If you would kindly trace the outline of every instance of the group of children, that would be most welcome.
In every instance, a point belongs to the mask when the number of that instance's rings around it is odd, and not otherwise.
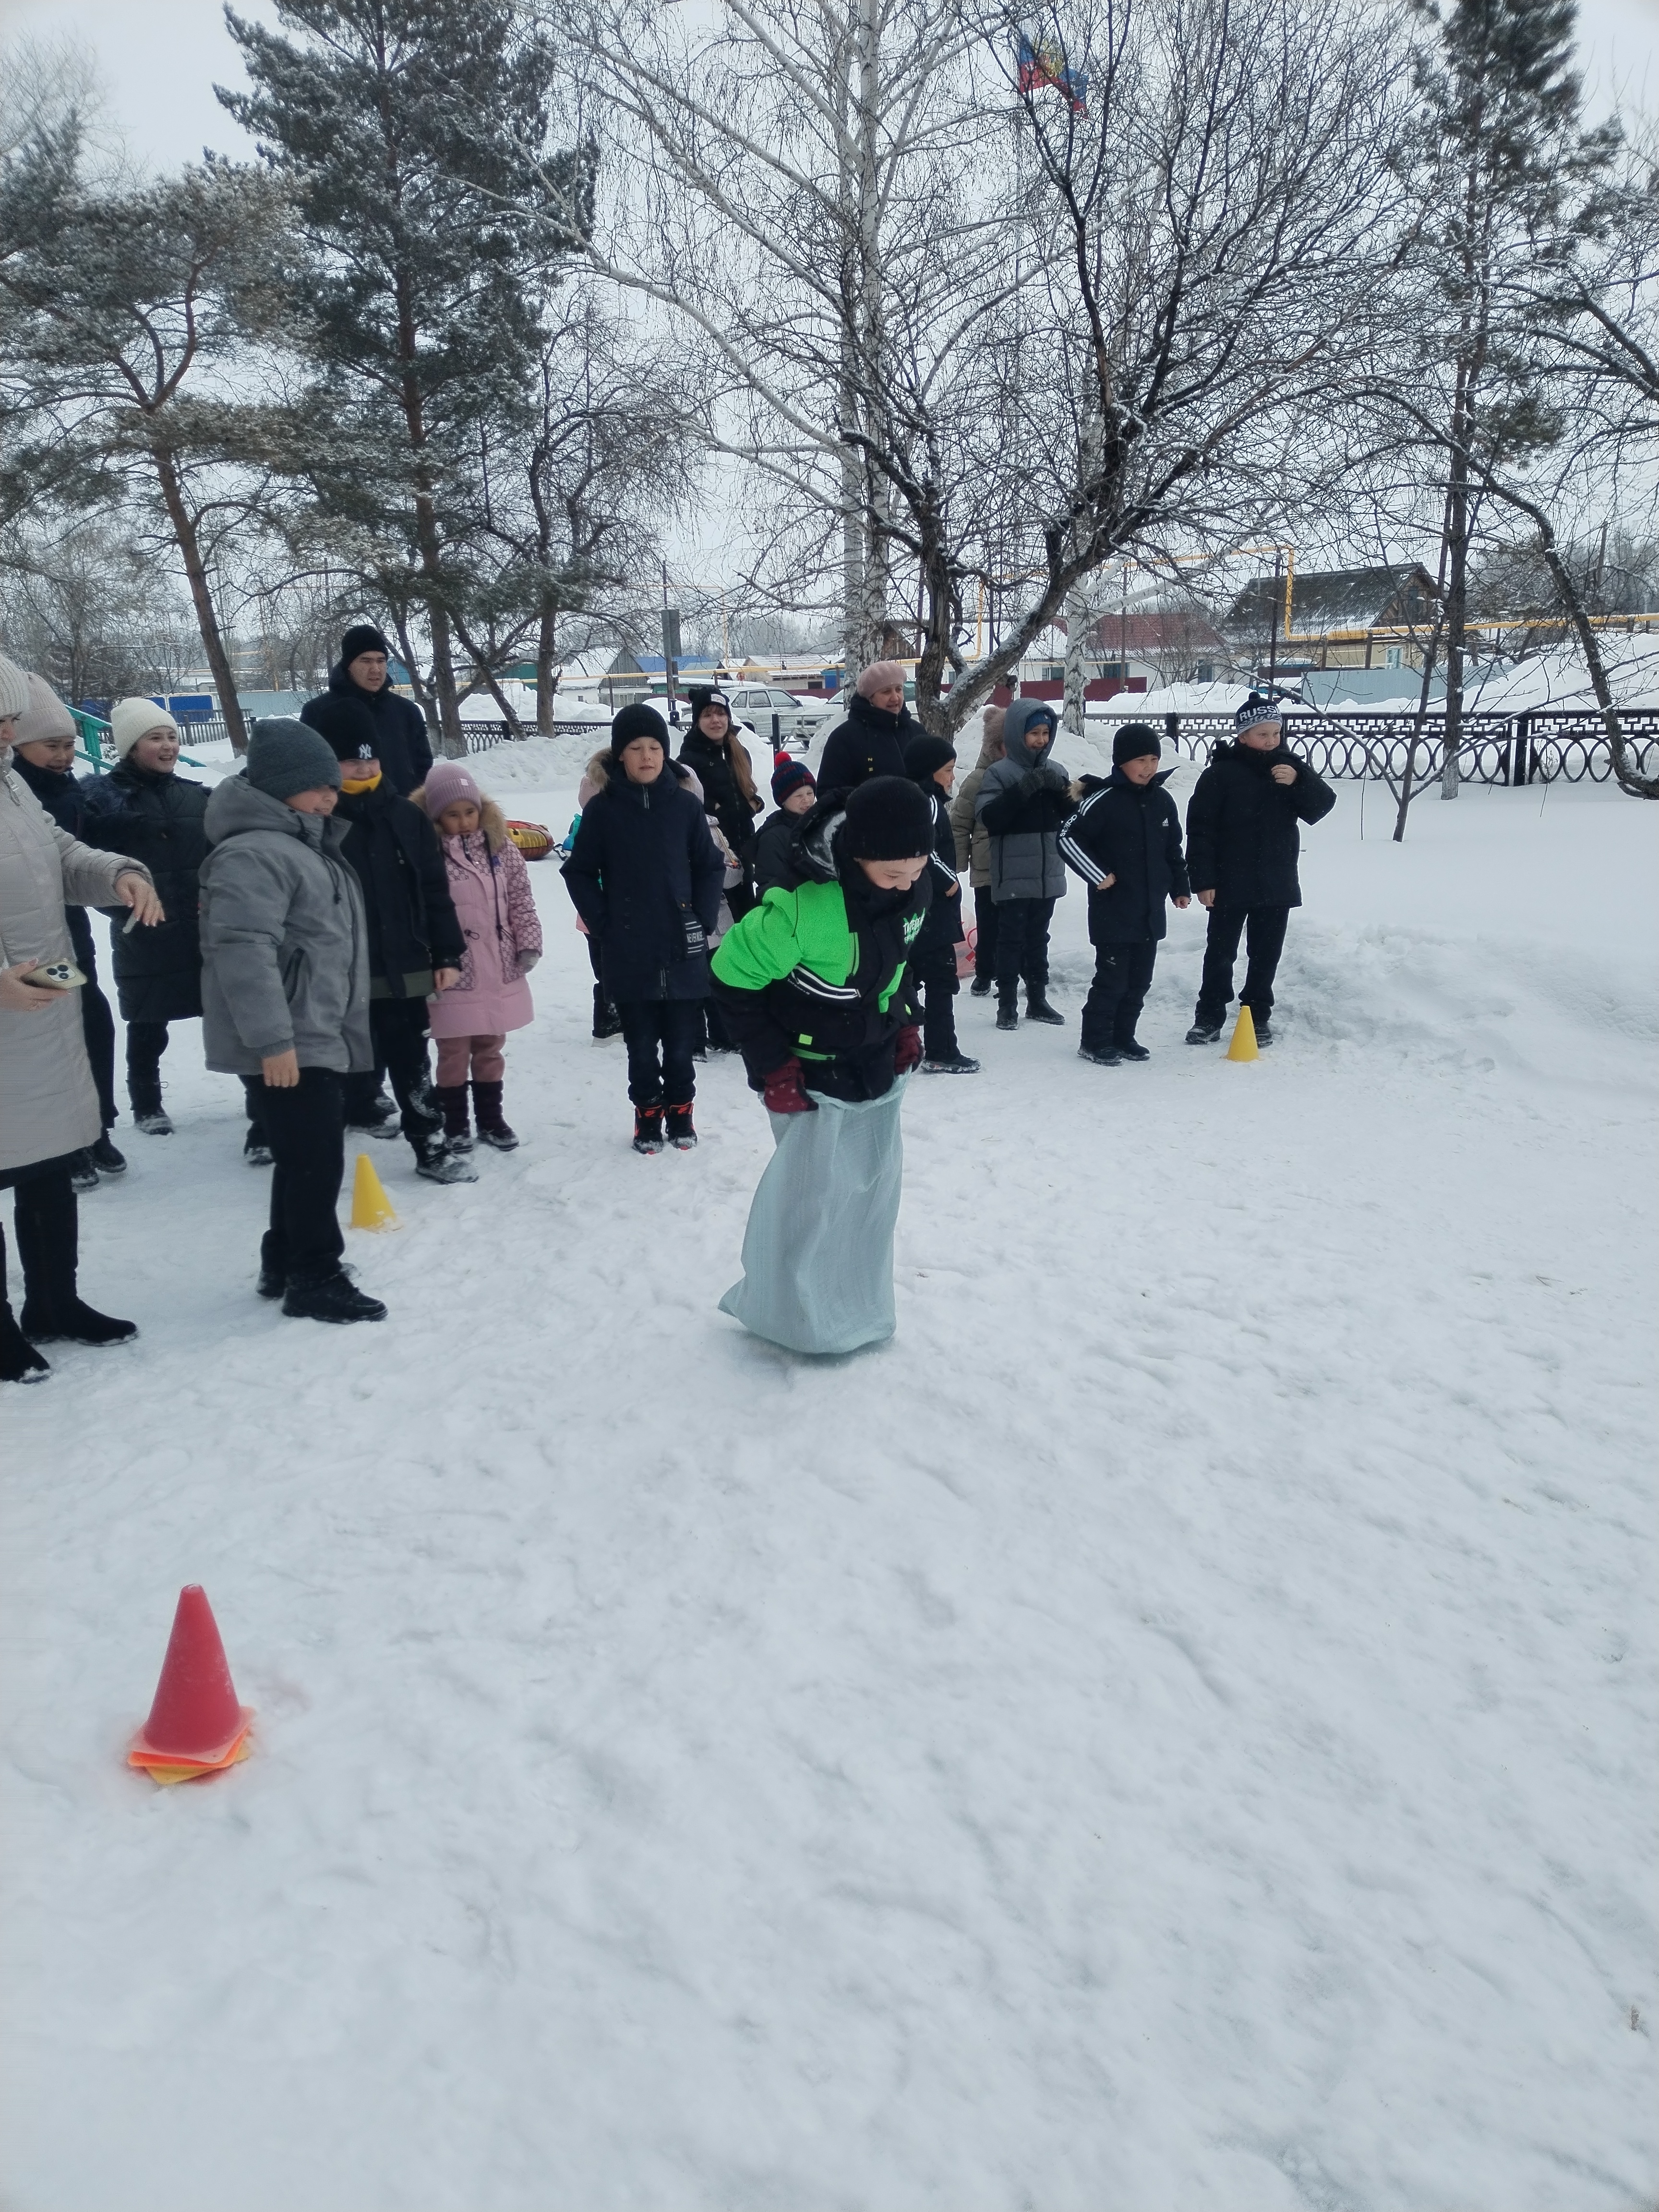
[[[1297,825],[1328,811],[1334,794],[1283,743],[1277,708],[1254,696],[1198,782],[1188,809],[1187,852],[1153,728],[1133,722],[1117,731],[1110,777],[1072,780],[1053,758],[1058,715],[1040,699],[988,710],[980,757],[958,793],[953,746],[914,723],[886,663],[865,672],[836,757],[852,781],[821,790],[804,763],[778,756],[767,820],[725,695],[693,691],[691,728],[673,760],[663,718],[644,704],[623,709],[589,771],[562,874],[595,968],[595,1033],[624,1035],[636,1151],[695,1146],[696,1062],[711,1048],[736,1050],[774,1114],[813,1111],[817,1096],[872,1100],[907,1072],[978,1073],[957,1042],[953,1006],[968,939],[959,875],[975,895],[975,994],[996,993],[998,1030],[1027,1021],[1061,1023],[1048,996],[1049,927],[1069,867],[1085,880],[1097,969],[1082,1017],[1081,1057],[1100,1066],[1147,1058],[1135,1034],[1170,903],[1210,909],[1204,978],[1189,1042],[1218,1038],[1242,935],[1258,1041],[1271,1042],[1272,979],[1296,886]],[[152,701],[123,700],[113,708],[114,772],[78,785],[69,769],[74,724],[37,678],[15,738],[21,771],[70,834],[142,864],[165,917],[114,937],[131,1108],[142,1132],[170,1133],[158,1073],[171,1021],[202,1014],[208,1065],[244,1080],[249,1158],[273,1169],[258,1289],[294,1315],[343,1322],[384,1316],[344,1272],[337,1212],[347,1132],[407,1139],[421,1176],[443,1184],[477,1180],[473,1140],[509,1151],[519,1142],[503,1112],[505,1038],[533,1018],[527,977],[542,954],[541,931],[522,856],[464,763],[411,763],[410,736],[390,720],[377,633],[355,631],[319,715],[256,723],[242,771],[210,791],[179,774],[179,731]],[[111,1142],[113,1024],[98,997],[88,933],[82,1011],[106,1133],[76,1163],[84,1181],[125,1166]]]

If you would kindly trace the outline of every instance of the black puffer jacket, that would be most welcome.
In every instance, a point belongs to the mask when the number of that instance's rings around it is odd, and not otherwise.
[[[155,773],[127,759],[105,776],[85,779],[82,841],[103,851],[128,854],[149,869],[167,917],[158,927],[115,930],[112,937],[113,968],[121,1015],[127,1021],[164,1023],[202,1014],[198,872],[209,848],[203,822],[210,794],[208,787],[173,773]],[[123,925],[128,918],[125,908],[106,910]]]
[[[665,769],[652,784],[634,784],[619,766],[612,765],[605,787],[583,808],[572,853],[562,872],[572,901],[599,947],[604,991],[612,1003],[704,999],[709,992],[708,961],[702,943],[717,921],[726,864],[708,830],[705,808]]]
[[[780,808],[762,823],[756,835],[753,878],[757,890],[762,893],[772,887],[794,888],[796,882],[792,857],[794,838],[803,817]]]
[[[343,663],[331,670],[328,690],[305,702],[300,718],[334,744],[337,739],[350,737],[349,751],[355,752],[364,713],[368,715],[375,750],[385,779],[397,793],[405,796],[423,783],[434,763],[426,719],[416,703],[395,692],[389,684],[372,694],[353,683]]]
[[[933,843],[927,875],[931,885],[931,897],[916,948],[918,954],[938,951],[955,945],[963,936],[963,904],[956,865],[956,842],[948,801],[931,776],[917,780],[930,805],[933,820]]]
[[[372,998],[425,998],[432,994],[435,968],[460,968],[465,948],[465,936],[455,913],[440,838],[424,811],[389,787],[383,778],[372,791],[340,794],[335,815],[348,826],[340,850],[360,879],[364,896]]]
[[[43,769],[27,762],[20,752],[13,751],[12,771],[30,788],[58,826],[81,842],[88,842],[84,836],[85,792],[72,773]],[[89,978],[96,980],[95,944],[87,908],[78,905],[65,907],[64,915],[76,963]]]
[[[755,817],[762,804],[757,797],[752,805],[744,796],[731,763],[729,746],[742,744],[734,732],[726,743],[716,742],[695,728],[686,737],[677,757],[696,775],[703,791],[706,810],[714,815],[747,878],[753,874],[757,834]]]
[[[1174,770],[1164,771],[1139,787],[1115,767],[1109,780],[1087,775],[1079,780],[1080,802],[1060,833],[1061,857],[1089,884],[1088,915],[1091,941],[1097,946],[1158,941],[1166,934],[1168,900],[1191,895],[1177,809],[1164,786]],[[1108,875],[1115,878],[1109,889],[1102,886]]]
[[[1270,751],[1222,742],[1197,782],[1187,810],[1188,868],[1195,891],[1215,891],[1216,903],[1224,907],[1297,906],[1302,902],[1298,879],[1299,823],[1316,823],[1335,806],[1335,795],[1304,759],[1282,744]],[[1279,764],[1290,764],[1297,770],[1295,782],[1285,787],[1274,782],[1270,771]]]
[[[921,726],[906,708],[895,714],[877,708],[861,695],[855,692],[848,704],[847,718],[825,740],[816,779],[820,792],[846,791],[877,775],[905,776],[904,748],[909,740],[922,734]]]

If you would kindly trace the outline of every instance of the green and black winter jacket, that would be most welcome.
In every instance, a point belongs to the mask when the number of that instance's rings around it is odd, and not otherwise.
[[[899,1030],[916,1019],[909,965],[931,897],[927,871],[910,890],[876,890],[854,860],[838,866],[834,844],[844,815],[839,795],[801,817],[793,859],[798,888],[774,888],[722,938],[712,961],[714,988],[727,1030],[743,1054],[752,1089],[761,1091],[769,1075],[793,1057],[801,1062],[807,1088],[833,1097],[860,1100],[884,1096],[893,1084],[895,1047]]]

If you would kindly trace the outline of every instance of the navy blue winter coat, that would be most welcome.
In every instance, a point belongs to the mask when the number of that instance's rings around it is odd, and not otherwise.
[[[198,871],[209,848],[204,822],[210,790],[176,773],[160,773],[139,767],[129,757],[106,775],[84,779],[83,842],[103,851],[126,854],[149,869],[167,918],[161,924],[112,933],[112,964],[122,1018],[129,1022],[164,1023],[202,1014]],[[108,909],[123,925],[128,918],[125,908]]]
[[[1195,890],[1215,891],[1217,905],[1225,907],[1297,906],[1302,903],[1298,877],[1299,822],[1316,823],[1335,806],[1335,795],[1304,760],[1282,744],[1270,751],[1226,742],[1218,745],[1188,803],[1187,820],[1188,868]],[[1296,768],[1296,779],[1288,787],[1273,781],[1271,769],[1283,763]]]
[[[417,706],[387,686],[372,694],[353,683],[343,664],[337,664],[331,672],[327,691],[305,702],[300,718],[332,744],[341,738],[351,740],[350,750],[355,752],[365,714],[385,779],[399,795],[406,796],[424,783],[434,763],[425,717]]]
[[[1166,934],[1168,900],[1191,895],[1178,811],[1164,787],[1173,770],[1161,772],[1143,787],[1135,786],[1119,767],[1106,779],[1080,778],[1081,801],[1060,831],[1061,857],[1089,884],[1088,912],[1091,942],[1097,946],[1158,941]],[[1106,876],[1115,878],[1109,888],[1103,887]]]
[[[666,765],[654,783],[634,784],[617,764],[610,768],[606,785],[583,809],[571,854],[562,872],[573,902],[599,947],[604,994],[613,1003],[706,998],[711,989],[705,940],[717,922],[726,864],[712,837],[703,807]]]

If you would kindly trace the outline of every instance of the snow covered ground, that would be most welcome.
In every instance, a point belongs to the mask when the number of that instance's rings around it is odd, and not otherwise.
[[[1653,1873],[1654,810],[1597,790],[1482,791],[1419,805],[1403,850],[1387,842],[1383,794],[1349,787],[1309,847],[1273,1052],[1250,1066],[1186,1048],[1201,926],[1177,915],[1144,1025],[1151,1063],[1104,1072],[1074,1057],[1089,954],[1075,892],[1056,928],[1062,1029],[995,1036],[985,1001],[959,1001],[979,1079],[919,1080],[909,1094],[896,1340],[846,1362],[792,1360],[718,1315],[769,1135],[733,1064],[708,1066],[696,1154],[631,1155],[620,1046],[589,1041],[587,970],[555,870],[532,870],[550,928],[535,1028],[510,1044],[507,1107],[526,1141],[463,1189],[416,1184],[403,1146],[371,1147],[404,1226],[350,1252],[390,1321],[344,1332],[283,1321],[252,1291],[266,1179],[241,1165],[239,1091],[171,1052],[172,1140],[118,1133],[132,1171],[82,1203],[84,1286],[144,1329],[131,1350],[63,1352],[46,1387],[3,1395],[0,2203],[14,2212],[1632,2212],[1659,2191]],[[123,1765],[184,1581],[207,1585],[259,1735],[252,1761],[208,1784],[162,1791]],[[562,832],[583,749],[569,739],[481,759],[486,787]]]

